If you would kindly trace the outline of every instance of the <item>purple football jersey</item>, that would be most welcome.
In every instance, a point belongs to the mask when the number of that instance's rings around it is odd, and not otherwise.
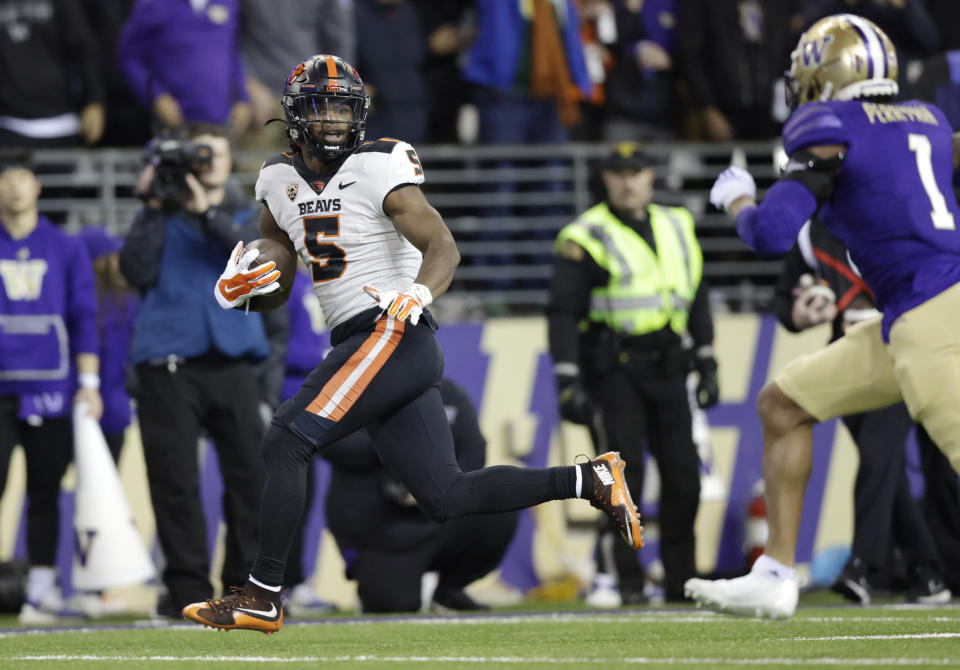
[[[783,140],[788,156],[809,146],[841,144],[847,146],[845,160],[836,178],[834,194],[820,210],[820,217],[832,234],[848,248],[852,259],[874,293],[884,314],[884,338],[888,336],[890,325],[899,316],[960,281],[960,213],[952,186],[953,177],[952,130],[943,113],[934,105],[917,101],[885,104],[856,100],[803,104],[784,125]]]

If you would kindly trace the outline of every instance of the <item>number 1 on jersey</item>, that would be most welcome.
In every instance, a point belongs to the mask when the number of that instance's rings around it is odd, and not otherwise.
[[[931,203],[932,208],[931,217],[934,228],[944,230],[955,230],[954,217],[947,208],[945,199],[938,187],[935,178],[932,165],[932,150],[930,140],[926,135],[910,133],[908,137],[908,145],[910,150],[915,152],[918,171],[922,185]]]
[[[322,239],[339,236],[339,215],[304,217],[303,222],[305,233],[305,247],[314,260],[310,263],[313,282],[323,282],[336,279],[343,275],[346,268],[346,253],[342,248],[331,242],[321,242]]]

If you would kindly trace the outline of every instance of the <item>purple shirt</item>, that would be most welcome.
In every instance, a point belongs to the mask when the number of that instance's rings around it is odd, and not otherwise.
[[[239,0],[211,0],[201,12],[195,13],[189,0],[142,0],[135,4],[120,37],[117,49],[118,64],[134,94],[145,107],[150,108],[154,99],[163,93],[169,93],[177,100],[186,121],[225,123],[235,102],[248,100],[238,35]]]
[[[41,215],[36,229],[24,239],[13,240],[4,227],[0,227],[0,394],[71,394],[74,389],[75,358],[78,353],[98,353],[96,289],[92,263],[84,245],[78,238],[64,234]]]
[[[885,340],[896,318],[960,281],[960,211],[952,186],[953,174],[952,129],[938,107],[917,100],[885,105],[858,100],[802,104],[783,127],[783,142],[789,156],[810,146],[844,144],[846,157],[834,181],[834,193],[821,207],[819,216],[833,236],[847,246],[852,259],[877,299],[878,306],[884,313],[883,332]],[[813,214],[817,204],[808,190],[797,182],[783,181],[770,188],[759,208],[744,210],[738,217],[738,229],[749,244],[762,253],[780,253],[791,247],[803,222]]]

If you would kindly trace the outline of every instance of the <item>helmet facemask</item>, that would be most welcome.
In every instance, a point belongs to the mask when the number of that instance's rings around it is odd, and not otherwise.
[[[336,56],[320,54],[309,58],[298,65],[287,78],[281,101],[285,114],[288,138],[296,148],[305,148],[324,162],[329,162],[358,147],[365,138],[365,123],[370,102],[362,81],[355,68]]]
[[[368,101],[366,96],[333,94],[301,94],[294,96],[285,96],[284,103],[287,118],[288,134],[293,142],[304,146],[324,161],[330,161],[362,144],[365,134],[365,123]]]

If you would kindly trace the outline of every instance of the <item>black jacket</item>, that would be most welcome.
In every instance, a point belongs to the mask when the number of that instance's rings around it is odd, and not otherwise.
[[[96,40],[76,0],[0,0],[0,114],[25,119],[40,119],[77,111],[88,102],[105,102],[105,93]]]

